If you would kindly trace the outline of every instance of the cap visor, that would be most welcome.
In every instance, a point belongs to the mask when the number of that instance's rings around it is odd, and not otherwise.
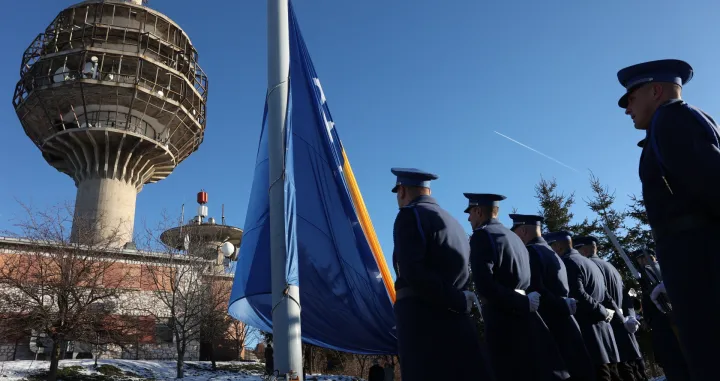
[[[618,101],[618,106],[621,108],[626,109],[628,105],[628,98],[629,92],[626,92]]]

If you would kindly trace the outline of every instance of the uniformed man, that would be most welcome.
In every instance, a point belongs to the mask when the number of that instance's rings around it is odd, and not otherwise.
[[[436,175],[416,169],[392,168],[392,173],[398,178],[391,192],[396,193],[399,211],[394,224],[394,240],[393,263],[397,275],[395,286],[397,295],[394,310],[396,316],[400,363],[402,378],[408,380],[470,379],[487,380],[493,379],[487,360],[481,351],[476,328],[469,314],[475,295],[466,289],[469,279],[469,245],[466,233],[460,224],[431,197],[430,182],[437,179]],[[430,348],[444,348],[441,352]]]
[[[640,325],[635,316],[634,307],[628,304],[630,298],[625,296],[626,290],[620,274],[612,264],[602,259],[598,255],[597,238],[592,236],[578,237],[573,239],[575,249],[598,266],[602,272],[610,300],[606,300],[605,306],[614,309],[615,313],[611,323],[618,350],[620,361],[617,365],[618,373],[622,381],[646,380],[642,356],[634,333],[636,332]],[[624,312],[626,308],[631,315],[626,316]]]
[[[654,251],[650,249],[641,249],[630,253],[639,266],[638,270],[641,274],[640,283],[642,294],[641,302],[643,319],[650,328],[650,334],[655,360],[662,368],[668,381],[678,381],[691,379],[687,364],[672,326],[672,322],[667,314],[661,312],[650,298],[650,294],[655,287],[663,281],[662,273],[654,255]]]
[[[563,380],[569,378],[567,369],[551,334],[537,312],[541,301],[539,291],[527,292],[531,285],[531,271],[528,253],[521,239],[498,221],[499,202],[506,198],[500,195],[464,193],[470,202],[465,210],[473,231],[470,241],[472,274],[479,297],[483,300],[482,312],[485,323],[485,335],[493,368],[499,380],[504,381],[529,380]]]
[[[605,308],[603,304],[607,295],[607,291],[602,273],[596,265],[573,248],[571,236],[567,231],[548,233],[544,238],[552,248],[562,259],[566,267],[571,297],[577,300],[577,310],[575,317],[581,329],[586,346],[595,365],[598,381],[618,379],[616,364],[619,360],[618,351],[610,322],[615,314],[614,310]]]
[[[716,355],[707,349],[707,344],[720,342],[720,329],[711,329],[720,319],[720,285],[715,274],[720,264],[720,257],[714,236],[720,226],[720,198],[717,193],[720,188],[720,131],[714,120],[707,114],[681,100],[682,87],[693,77],[693,68],[687,63],[678,59],[647,62],[624,68],[617,73],[618,79],[626,90],[618,103],[633,120],[635,128],[646,131],[646,139],[640,161],[639,171],[648,220],[655,240],[658,257],[663,266],[664,283],[660,287],[666,289],[673,308],[681,344],[685,351],[693,380],[707,380],[717,376]],[[714,306],[700,314],[695,311],[699,305]]]
[[[573,315],[577,308],[576,300],[569,297],[569,288],[565,265],[561,259],[550,247],[541,235],[541,225],[545,219],[541,216],[533,215],[510,214],[513,224],[511,229],[521,239],[528,249],[532,273],[530,290],[539,292],[542,299],[538,311],[550,330],[568,367],[572,381],[589,380],[595,380],[596,376],[592,360],[585,346],[580,329]]]

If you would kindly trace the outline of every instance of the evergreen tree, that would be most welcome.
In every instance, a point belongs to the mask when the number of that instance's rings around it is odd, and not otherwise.
[[[615,209],[615,203],[616,197],[614,192],[611,192],[607,186],[603,185],[598,177],[591,173],[590,178],[591,189],[593,193],[593,197],[586,201],[587,206],[598,216],[588,228],[592,234],[599,240],[598,247],[598,255],[602,258],[609,261],[621,274],[626,285],[633,285],[636,283],[627,265],[608,238],[603,228],[603,224],[607,226],[609,230],[615,234],[621,246],[627,253],[632,245],[632,241],[624,234],[624,221],[627,214],[625,211]]]
[[[573,192],[567,196],[557,191],[557,183],[555,179],[547,180],[541,177],[540,181],[535,187],[536,194],[535,196],[538,200],[540,205],[539,214],[545,218],[544,229],[544,233],[562,230],[571,230],[569,225],[574,215],[569,211],[575,201]]]

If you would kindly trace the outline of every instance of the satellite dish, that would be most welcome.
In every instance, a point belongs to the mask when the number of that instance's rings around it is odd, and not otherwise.
[[[184,244],[183,246],[185,251],[189,250],[190,240],[189,235],[186,234],[184,238]]]
[[[63,82],[69,79],[69,69],[64,64],[63,66],[57,69],[53,77],[53,82],[58,83]]]
[[[221,246],[221,251],[226,258],[230,258],[234,253],[235,249],[234,245],[230,242],[224,242]]]

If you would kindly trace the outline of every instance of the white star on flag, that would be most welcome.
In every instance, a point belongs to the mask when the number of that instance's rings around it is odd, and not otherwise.
[[[330,121],[328,121],[326,115],[324,111],[323,110],[322,115],[326,128],[327,132],[331,142],[334,142],[334,140],[331,132],[334,126],[334,122]]]
[[[318,88],[320,92],[321,100],[321,104],[325,104],[326,102],[326,100],[319,78],[313,78],[313,81]]]

